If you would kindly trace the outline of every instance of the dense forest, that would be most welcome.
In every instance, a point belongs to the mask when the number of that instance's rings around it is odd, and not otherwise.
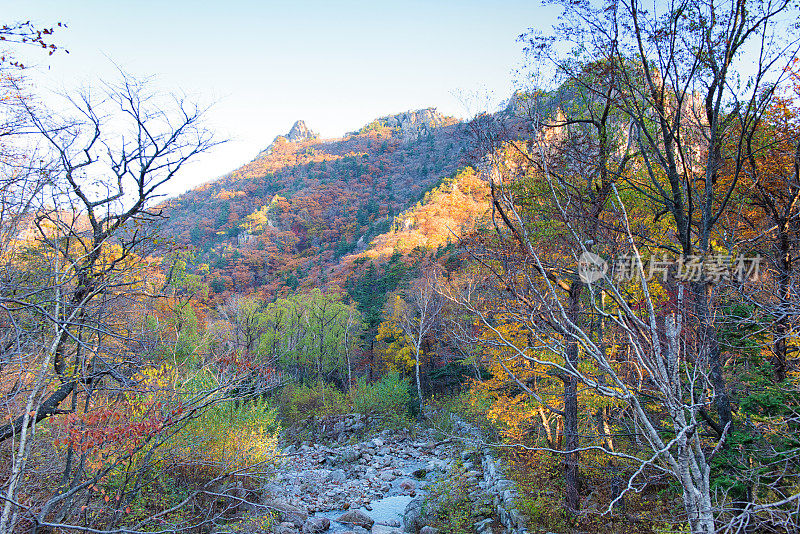
[[[157,532],[316,534],[325,531],[365,534],[570,533],[791,533],[800,530],[800,98],[796,4],[779,2],[676,2],[644,8],[636,3],[558,2],[562,13],[551,33],[524,33],[525,83],[499,108],[461,121],[430,108],[384,116],[338,139],[322,139],[299,120],[246,165],[166,201],[160,191],[189,163],[221,142],[207,124],[203,108],[124,73],[99,90],[68,96],[62,109],[47,106],[14,54],[33,46],[58,62],[62,30],[9,22],[0,29],[7,50],[0,61],[0,366],[3,411],[0,429],[0,533],[87,532],[96,534]]]

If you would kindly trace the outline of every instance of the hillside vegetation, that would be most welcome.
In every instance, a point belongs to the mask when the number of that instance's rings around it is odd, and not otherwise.
[[[0,59],[0,242],[0,534],[87,533],[314,534],[349,528],[352,534],[399,534],[400,514],[406,534],[639,533],[794,533],[800,531],[800,67],[796,52],[796,3],[743,1],[730,4],[679,2],[668,6],[560,1],[561,17],[550,33],[526,32],[524,83],[503,108],[462,121],[428,108],[381,117],[339,139],[322,139],[300,120],[244,166],[164,203],[159,191],[189,162],[218,145],[200,107],[128,76],[51,111],[25,85],[20,63]],[[49,49],[52,32],[27,23],[0,27],[0,41]]]
[[[247,293],[257,290],[266,296],[285,293],[288,288],[326,286],[330,281],[327,272],[343,255],[366,249],[372,238],[390,230],[397,215],[422,198],[431,187],[455,174],[467,156],[468,144],[465,129],[458,121],[440,116],[433,110],[420,110],[378,120],[341,139],[329,140],[299,137],[294,142],[281,135],[252,162],[226,176],[187,193],[170,202],[169,217],[165,231],[180,243],[194,245],[199,251],[198,261],[208,264],[217,276],[210,280],[212,290],[224,297],[232,293]]]

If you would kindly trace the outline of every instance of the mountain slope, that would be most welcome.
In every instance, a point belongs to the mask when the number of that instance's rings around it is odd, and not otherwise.
[[[279,136],[251,162],[223,177],[186,193],[170,202],[165,233],[181,244],[191,244],[198,248],[200,261],[210,265],[212,289],[221,297],[230,292],[246,293],[257,290],[270,297],[295,288],[299,285],[323,285],[329,282],[325,269],[336,264],[342,256],[365,249],[373,237],[390,230],[396,216],[416,203],[433,187],[454,175],[466,161],[468,141],[464,125],[455,119],[440,115],[432,108],[383,117],[340,139],[321,140],[302,121],[298,121],[286,136]]]

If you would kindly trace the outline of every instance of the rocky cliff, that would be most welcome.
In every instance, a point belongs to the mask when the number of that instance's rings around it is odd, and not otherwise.
[[[407,141],[415,139],[421,136],[430,134],[435,128],[449,124],[454,121],[446,117],[437,112],[436,108],[427,108],[418,110],[405,112],[380,118],[375,121],[378,125],[395,129],[403,140]]]
[[[276,143],[281,139],[294,143],[299,143],[316,139],[319,137],[318,133],[309,129],[303,120],[297,120],[293,125],[287,134],[277,136],[269,146],[258,154],[257,158],[262,156],[271,154]]]
[[[297,120],[294,124],[287,135],[285,136],[288,141],[293,142],[302,142],[318,138],[318,133],[312,131],[308,128],[303,120]]]

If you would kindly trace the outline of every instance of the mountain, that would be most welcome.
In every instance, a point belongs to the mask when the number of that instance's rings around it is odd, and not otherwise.
[[[271,155],[274,145],[281,140],[295,143],[299,143],[307,141],[311,141],[319,137],[318,133],[314,132],[308,128],[303,120],[298,120],[293,125],[287,134],[277,136],[270,145],[260,152],[256,159],[265,156]]]
[[[411,223],[396,224],[396,216],[411,209],[431,191],[443,187],[437,198],[454,194],[453,186],[461,194],[456,172],[469,162],[469,141],[465,124],[429,108],[384,116],[341,138],[323,140],[302,121],[297,121],[286,135],[276,137],[254,160],[213,182],[207,183],[174,199],[167,205],[164,232],[179,244],[196,246],[200,262],[209,264],[209,281],[216,296],[259,291],[266,297],[282,294],[299,286],[343,285],[343,270],[335,267],[343,257],[364,252],[375,236],[413,231]]]

